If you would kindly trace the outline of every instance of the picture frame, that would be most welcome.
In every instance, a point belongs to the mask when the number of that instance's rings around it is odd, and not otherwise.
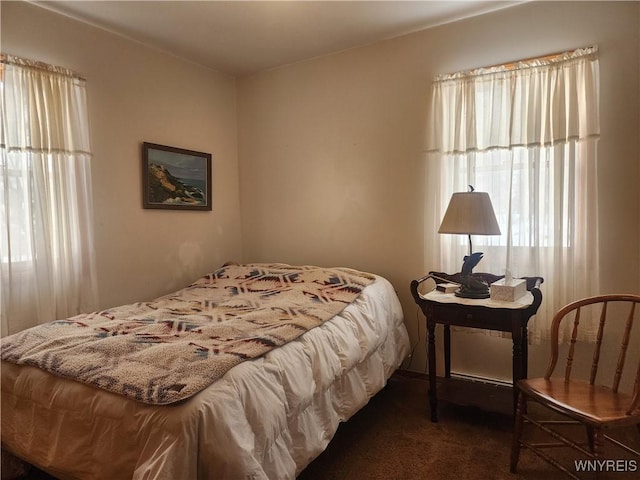
[[[212,157],[210,153],[201,152],[147,142],[142,143],[142,177],[143,209],[197,210],[208,211],[212,210]]]

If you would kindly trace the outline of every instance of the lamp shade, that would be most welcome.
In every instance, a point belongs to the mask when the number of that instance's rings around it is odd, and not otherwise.
[[[478,235],[501,235],[489,195],[485,192],[473,192],[459,192],[453,194],[438,231],[440,233]]]

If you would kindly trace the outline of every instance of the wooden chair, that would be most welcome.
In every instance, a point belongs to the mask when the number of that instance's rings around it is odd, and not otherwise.
[[[640,432],[640,360],[635,372],[635,381],[632,395],[618,392],[631,335],[636,307],[640,302],[640,295],[614,294],[591,297],[571,303],[557,312],[553,319],[551,330],[551,359],[544,378],[524,379],[517,383],[519,394],[512,444],[510,469],[512,473],[516,471],[521,448],[527,448],[572,478],[579,479],[577,475],[567,469],[543,450],[550,447],[571,447],[577,450],[584,460],[602,460],[603,439],[608,440],[632,454],[640,456],[639,452],[604,434],[605,430],[615,427],[636,425]],[[588,382],[571,379],[581,312],[594,308],[599,311],[599,323]],[[626,316],[626,323],[622,326],[622,336],[615,373],[610,387],[596,384],[605,323],[623,320]],[[559,330],[561,322],[573,318],[572,336],[567,355],[564,378],[552,377],[559,355]],[[577,423],[586,426],[587,443],[580,444],[571,440],[548,424]],[[568,418],[564,421],[543,421],[534,419],[528,412],[528,401],[536,402]],[[544,443],[531,443],[523,439],[523,425],[526,420],[555,438],[558,442]],[[617,319],[608,310],[623,312]]]

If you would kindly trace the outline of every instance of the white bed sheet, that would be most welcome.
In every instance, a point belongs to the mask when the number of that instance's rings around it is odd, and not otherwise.
[[[292,479],[326,448],[341,421],[346,421],[381,389],[409,352],[409,342],[399,301],[391,284],[381,276],[365,289],[359,298],[339,315],[284,346],[273,350],[260,359],[245,362],[235,367],[213,385],[186,401],[168,406],[148,405],[73,381],[52,376],[36,368],[2,362],[2,445],[4,449],[60,478],[105,479]]]

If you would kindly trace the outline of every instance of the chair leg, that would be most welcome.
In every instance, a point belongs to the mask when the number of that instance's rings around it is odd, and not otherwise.
[[[594,453],[595,444],[594,443],[594,431],[593,427],[587,426],[586,427],[586,431],[588,444],[590,452]]]
[[[526,409],[526,395],[521,391],[518,392],[518,400],[514,424],[513,432],[511,453],[510,470],[512,473],[516,473],[521,447],[521,440],[523,432],[523,428],[524,420],[523,416]]]
[[[602,450],[603,446],[603,442],[604,438],[600,428],[596,428],[592,427],[591,430],[592,430],[593,446],[592,452],[596,460],[599,460],[603,452]],[[601,477],[599,469],[597,470],[595,476],[596,480]]]

